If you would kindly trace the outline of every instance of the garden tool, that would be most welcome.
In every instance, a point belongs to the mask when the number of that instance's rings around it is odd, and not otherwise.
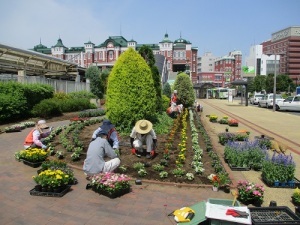
[[[142,156],[139,154],[137,154],[137,150],[134,148],[132,148],[131,151],[131,153],[139,158]]]
[[[226,215],[232,215],[233,217],[248,218],[249,214],[246,212],[233,209],[229,209],[226,211]]]
[[[234,190],[231,191],[231,192],[234,197],[233,201],[232,206],[234,206],[237,198],[238,196],[238,191],[234,189]]]

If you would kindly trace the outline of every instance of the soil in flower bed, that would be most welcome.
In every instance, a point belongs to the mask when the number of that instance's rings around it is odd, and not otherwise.
[[[165,167],[164,171],[168,172],[168,178],[163,179],[159,177],[159,172],[155,171],[152,166],[159,163],[163,160],[163,156],[167,135],[157,135],[158,143],[157,151],[157,155],[152,159],[147,159],[144,155],[140,158],[131,154],[130,140],[129,133],[127,137],[121,137],[120,144],[121,161],[121,165],[123,165],[128,169],[124,174],[137,179],[157,180],[161,181],[172,182],[196,184],[211,184],[207,177],[209,175],[215,172],[211,165],[211,158],[205,150],[206,148],[203,139],[199,133],[199,143],[200,147],[204,150],[203,153],[202,163],[203,161],[205,172],[201,175],[196,175],[190,165],[191,164],[194,153],[192,149],[191,136],[191,131],[188,119],[187,134],[188,139],[187,144],[187,151],[185,163],[182,169],[185,169],[185,174],[189,172],[193,173],[195,176],[194,180],[190,181],[182,177],[174,177],[172,172],[176,167],[175,161],[179,151],[178,149],[178,145],[180,141],[180,129],[175,136],[172,149],[170,152],[170,158],[168,161],[168,166]],[[79,137],[84,146],[84,153],[81,155],[80,160],[73,162],[71,159],[71,153],[66,151],[59,142],[59,138],[57,135],[52,143],[52,146],[54,146],[56,151],[63,150],[65,153],[65,157],[63,160],[72,165],[82,167],[84,159],[86,158],[86,152],[92,136],[93,132],[98,128],[100,124],[93,124],[95,125],[86,126],[82,131]],[[146,166],[146,170],[148,174],[144,177],[139,177],[137,171],[133,169],[133,164],[138,162],[144,163]],[[54,156],[51,156],[50,159],[58,159]],[[119,170],[114,172],[120,172]]]

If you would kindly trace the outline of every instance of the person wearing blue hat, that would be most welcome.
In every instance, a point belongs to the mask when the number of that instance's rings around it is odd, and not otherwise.
[[[89,145],[86,158],[84,161],[83,170],[85,174],[89,177],[94,175],[97,174],[105,172],[113,172],[120,164],[120,160],[114,150],[110,145],[107,140],[107,133],[105,130],[101,130],[97,135],[97,136]],[[106,156],[110,158],[110,160],[106,161],[105,160]]]
[[[118,151],[119,147],[119,137],[118,133],[115,128],[115,127],[111,122],[110,120],[106,119],[104,119],[101,126],[95,130],[92,136],[92,140],[95,140],[98,134],[103,130],[107,133],[107,139],[112,148]]]

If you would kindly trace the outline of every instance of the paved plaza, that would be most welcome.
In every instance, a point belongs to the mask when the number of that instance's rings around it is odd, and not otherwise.
[[[213,192],[210,187],[204,187],[198,188],[185,186],[171,185],[162,185],[159,183],[143,182],[141,186],[133,184],[131,192],[119,198],[113,199],[99,195],[92,191],[85,189],[87,182],[83,173],[80,169],[74,169],[75,176],[78,180],[78,184],[72,186],[71,191],[61,198],[49,197],[32,196],[28,193],[35,185],[32,176],[36,175],[37,169],[25,165],[19,162],[14,159],[14,153],[22,149],[22,144],[25,137],[31,128],[28,128],[18,133],[4,133],[0,135],[1,156],[0,159],[1,177],[0,194],[0,224],[7,225],[39,225],[43,224],[64,225],[70,225],[121,224],[127,225],[159,224],[176,224],[173,218],[167,215],[174,210],[185,206],[189,206],[201,201],[205,201],[209,198],[228,199],[233,199],[232,194],[227,194],[221,191],[217,192]],[[277,117],[281,114],[269,110],[243,106],[237,107],[231,107],[226,101],[214,100],[198,100],[204,105],[204,110],[203,114],[217,113],[222,114],[222,112],[211,106],[215,105],[221,109],[225,109],[238,116],[250,118],[253,123],[260,123],[256,110],[260,110],[261,116],[267,117],[264,127],[270,126],[273,133],[280,132],[282,137],[294,137],[299,139],[299,133],[294,135],[293,126],[300,127],[299,121],[294,121],[297,116],[287,115],[283,126]],[[242,178],[248,179],[249,175],[244,172],[230,172],[230,174],[235,181]],[[294,149],[293,153],[296,163],[300,161],[299,156],[300,148],[296,146],[290,146]],[[62,121],[48,124],[55,127],[69,123],[69,121]],[[291,189],[287,190],[282,190],[290,200]],[[275,196],[269,194],[267,200],[264,204],[268,205],[268,201]],[[252,135],[260,135],[257,131],[251,129]],[[295,175],[300,177],[298,168]],[[216,124],[215,132],[219,131]],[[292,205],[287,205],[293,210]],[[276,127],[274,121],[279,124]],[[268,118],[273,118],[273,122]],[[278,200],[279,205],[282,203]],[[243,128],[243,123],[240,128]]]

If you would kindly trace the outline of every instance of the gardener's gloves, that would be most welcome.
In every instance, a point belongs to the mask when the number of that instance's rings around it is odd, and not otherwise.
[[[47,146],[46,145],[42,145],[42,149],[45,149],[43,150],[47,149]]]
[[[131,152],[134,156],[136,154],[136,150],[137,149],[133,148],[132,147]]]

